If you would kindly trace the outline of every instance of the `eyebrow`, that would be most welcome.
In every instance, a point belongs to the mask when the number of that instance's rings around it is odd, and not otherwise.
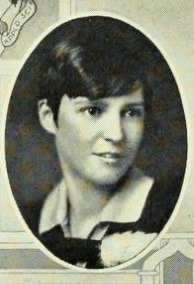
[[[144,102],[143,101],[141,102],[133,102],[135,103],[132,102],[127,104],[123,106],[124,108],[137,107],[144,106]]]
[[[102,99],[99,99],[91,100],[86,97],[79,97],[78,99],[78,97],[74,99],[74,105],[77,106],[81,105],[82,104],[87,103],[97,105],[101,104],[102,105],[106,105],[107,103],[102,101]]]
[[[78,97],[74,99],[74,104],[75,106],[79,106],[86,103],[94,105],[101,105],[106,106],[109,104],[106,102],[102,100],[104,99],[99,99],[91,100],[86,97]],[[139,107],[144,106],[144,101],[139,101],[141,102],[130,102],[128,103],[123,105],[122,108],[123,108],[126,109],[124,108]]]

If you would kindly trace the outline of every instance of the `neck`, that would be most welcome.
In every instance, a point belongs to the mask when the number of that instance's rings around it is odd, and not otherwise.
[[[70,206],[70,214],[80,219],[87,219],[99,214],[107,203],[116,190],[116,186],[114,185],[101,186],[85,180],[85,179],[77,174],[67,171],[65,171],[64,175],[67,187],[67,193],[68,199]]]
[[[93,228],[99,221],[98,220],[103,209],[119,187],[120,191],[123,184],[124,178],[119,183],[112,185],[103,185],[96,184],[84,179],[83,177],[76,173],[71,171],[66,168],[63,172],[67,188],[67,196],[69,204],[69,216],[71,235],[77,237],[87,237],[87,236]]]

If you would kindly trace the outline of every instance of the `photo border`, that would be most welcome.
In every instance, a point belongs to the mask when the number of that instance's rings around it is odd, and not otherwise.
[[[101,269],[86,269],[80,268],[65,262],[54,256],[49,250],[45,248],[42,244],[34,235],[26,224],[19,210],[15,200],[11,189],[9,185],[9,197],[14,207],[16,213],[21,221],[22,226],[27,233],[27,235],[33,235],[30,237],[41,251],[45,253],[48,257],[66,268],[69,268],[79,272],[96,273],[96,272],[101,273],[114,272],[120,269],[123,269],[133,264],[138,261],[154,248],[167,231],[173,222],[182,202],[188,184],[189,178],[191,171],[191,158],[192,160],[191,151],[192,134],[191,131],[191,119],[189,113],[189,109],[187,103],[186,94],[184,93],[184,89],[179,78],[175,67],[171,61],[165,50],[157,40],[153,39],[151,35],[147,32],[139,25],[130,20],[129,18],[122,16],[118,13],[113,13],[101,11],[95,12],[89,12],[77,13],[72,16],[66,18],[57,22],[53,25],[44,31],[38,38],[31,46],[21,61],[20,67],[17,70],[10,85],[9,96],[6,96],[5,109],[1,117],[6,117],[7,112],[10,98],[16,81],[19,73],[32,51],[37,47],[41,40],[55,28],[61,24],[70,20],[75,19],[82,17],[93,16],[105,16],[117,19],[122,21],[132,26],[140,31],[148,38],[152,41],[164,57],[165,58],[174,77],[180,93],[180,98],[182,102],[186,124],[187,132],[187,139],[188,143],[187,148],[187,159],[184,178],[182,187],[179,197],[172,214],[168,221],[162,230],[151,244],[139,254],[137,256],[130,260],[114,267]],[[7,173],[5,159],[5,154],[4,152],[3,170],[5,181],[9,184],[9,179]],[[4,138],[5,136],[5,126],[6,120],[2,122],[3,126]],[[3,144],[3,149],[5,147],[4,142]]]

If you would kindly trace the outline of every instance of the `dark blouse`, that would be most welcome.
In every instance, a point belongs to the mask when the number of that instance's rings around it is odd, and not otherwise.
[[[33,205],[29,213],[29,209],[24,205],[22,210],[25,217],[26,215],[26,222],[34,234],[43,244],[49,251],[59,258],[71,264],[80,266],[84,263],[86,268],[90,268],[95,269],[104,268],[100,255],[101,251],[101,244],[102,240],[99,241],[90,239],[92,232],[87,239],[69,238],[64,238],[64,233],[60,225],[58,225],[52,229],[40,235],[38,232],[38,224],[40,217],[40,213],[43,202],[40,202]],[[146,233],[160,233],[170,217],[174,208],[178,198],[180,190],[180,185],[178,189],[175,182],[172,186],[167,188],[164,186],[162,182],[155,182],[149,194],[141,216],[139,220],[135,222],[127,223],[105,222],[101,222],[95,227],[93,231],[99,227],[101,227],[109,225],[104,237],[111,235],[115,233],[134,232],[140,231]]]

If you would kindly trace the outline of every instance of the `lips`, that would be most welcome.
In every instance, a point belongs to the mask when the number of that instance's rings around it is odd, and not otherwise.
[[[116,159],[120,159],[124,158],[124,155],[120,153],[112,152],[105,152],[101,153],[94,153],[92,154],[103,158],[110,159],[114,159],[112,160]]]

